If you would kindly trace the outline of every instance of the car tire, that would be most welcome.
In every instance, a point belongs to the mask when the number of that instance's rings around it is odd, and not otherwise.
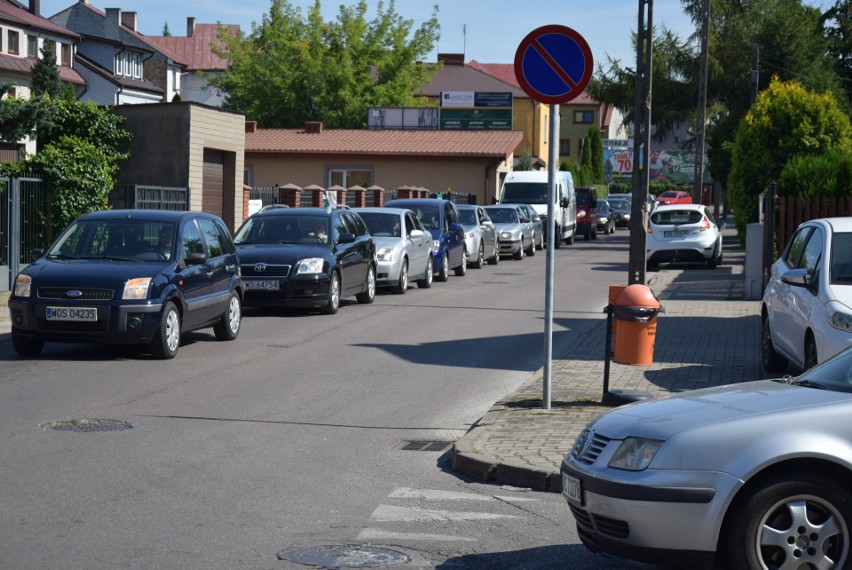
[[[540,239],[539,240],[535,247],[536,250],[540,251],[544,249],[544,243],[543,239],[544,238]]]
[[[462,260],[461,264],[454,269],[454,274],[457,276],[464,276],[467,271],[467,255],[465,251],[462,256]]]
[[[576,233],[576,226],[570,237],[566,238],[565,241],[566,245],[573,245]]]
[[[173,359],[177,354],[179,349],[181,337],[181,318],[176,306],[173,302],[169,301],[165,305],[160,322],[154,337],[151,342],[151,351],[153,356],[158,359]]]
[[[477,258],[472,264],[471,262],[471,267],[477,269],[481,268],[483,266],[484,258],[484,244],[480,241]]]
[[[436,276],[435,275],[435,280],[439,282],[447,282],[449,275],[449,262],[448,255],[449,254],[445,253],[442,258],[441,266],[440,270]]]
[[[408,284],[408,259],[403,259],[402,265],[400,271],[400,275],[397,283],[392,289],[395,294],[405,294],[407,290]]]
[[[524,256],[524,252],[522,244],[521,244],[516,251],[512,254],[513,259],[518,260],[522,260]]]
[[[718,248],[714,248],[713,254],[711,256],[707,261],[707,267],[710,269],[716,269],[719,262]]]
[[[227,310],[219,322],[213,327],[216,338],[221,341],[228,341],[236,339],[239,333],[241,326],[241,303],[239,295],[236,291],[232,291],[229,300]]]
[[[327,314],[335,314],[338,312],[340,304],[340,278],[337,272],[333,271],[330,278],[326,303],[322,307],[322,313]]]
[[[529,248],[525,251],[525,255],[531,257],[535,256],[535,248],[534,239],[530,244]]]
[[[554,235],[556,239],[554,241],[554,247],[558,250],[561,246],[561,228],[558,224],[555,227]]]
[[[417,282],[418,287],[421,288],[427,289],[431,287],[433,279],[433,260],[431,252],[427,261],[427,265],[425,273],[423,278],[419,279]]]
[[[375,300],[376,288],[376,268],[371,264],[368,269],[366,284],[366,289],[362,292],[356,295],[356,300],[361,304],[370,304]]]
[[[13,330],[11,333],[11,337],[12,345],[16,353],[22,356],[26,356],[30,357],[39,355],[45,344],[43,340],[23,337]]]
[[[757,568],[805,567],[814,568],[848,568],[850,561],[850,533],[852,529],[852,495],[840,484],[828,477],[806,471],[792,471],[769,478],[735,505],[727,520],[723,548],[727,562],[726,568],[741,570]],[[792,559],[795,548],[796,560]]]
[[[812,331],[808,331],[806,334],[804,346],[804,370],[807,371],[819,364],[817,348]]]
[[[763,367],[766,371],[778,373],[783,372],[787,369],[788,363],[787,359],[778,353],[773,346],[771,332],[768,317],[764,315],[762,318],[761,341],[761,362]]]

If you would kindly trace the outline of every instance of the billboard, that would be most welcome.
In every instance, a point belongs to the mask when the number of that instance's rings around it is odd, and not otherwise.
[[[696,154],[692,151],[665,151],[653,150],[649,160],[650,164],[649,177],[651,181],[670,181],[676,183],[690,184],[694,182],[696,163]],[[632,149],[624,148],[604,148],[604,176],[607,183],[620,179],[628,178],[632,176],[634,162]],[[705,155],[704,161],[703,182],[708,183],[712,182],[709,172],[709,163]]]
[[[512,108],[513,100],[511,92],[485,92],[441,92],[440,124],[439,129],[444,130],[512,130]]]

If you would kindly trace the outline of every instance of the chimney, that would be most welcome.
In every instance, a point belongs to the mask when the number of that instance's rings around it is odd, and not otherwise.
[[[29,12],[37,16],[40,16],[40,0],[29,0]]]
[[[106,15],[104,33],[107,38],[115,40],[119,39],[119,28],[121,21],[121,8],[105,8]]]
[[[195,27],[195,18],[193,17],[187,17],[187,31],[186,35],[188,38],[193,37],[193,35]]]
[[[246,121],[245,124],[245,132],[248,133],[255,133],[257,130],[257,121]]]
[[[121,12],[121,24],[135,32],[137,31],[137,12],[133,11],[128,11],[126,12]]]
[[[316,121],[309,121],[305,123],[305,133],[314,134],[322,134],[323,124],[324,123]]]
[[[446,65],[464,66],[464,53],[457,53],[453,54],[447,53],[438,53],[438,62],[442,62]]]

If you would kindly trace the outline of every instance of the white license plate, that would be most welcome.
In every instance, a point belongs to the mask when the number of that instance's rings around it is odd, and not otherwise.
[[[584,505],[583,496],[582,483],[579,479],[564,473],[562,473],[562,493],[569,502],[582,506]]]
[[[92,322],[97,321],[97,308],[53,307],[48,306],[46,309],[46,319],[54,321],[71,321]]]
[[[279,280],[246,280],[246,289],[265,290],[280,290],[280,284]]]
[[[664,231],[664,237],[684,237],[688,235],[690,233],[687,231],[682,230],[680,231]]]

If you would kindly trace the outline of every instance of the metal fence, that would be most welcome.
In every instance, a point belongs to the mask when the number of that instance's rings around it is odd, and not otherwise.
[[[118,185],[111,191],[109,199],[110,206],[114,209],[145,209],[183,211],[189,210],[190,193],[188,188],[141,185]]]
[[[19,270],[31,262],[32,250],[47,247],[46,202],[46,192],[42,178],[33,175],[14,178],[0,178],[0,291],[10,290],[12,281]]]

